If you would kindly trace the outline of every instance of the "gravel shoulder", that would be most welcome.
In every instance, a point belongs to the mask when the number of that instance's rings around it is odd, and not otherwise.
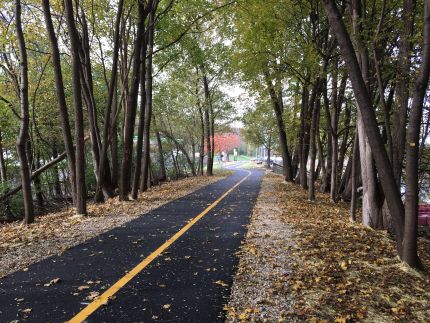
[[[191,193],[205,186],[227,177],[230,172],[221,172],[212,177],[192,177],[176,181],[165,183],[159,186],[152,187],[148,192],[141,193],[136,201],[120,202],[117,197],[102,204],[88,203],[88,216],[75,216],[73,207],[63,211],[52,213],[36,218],[36,222],[26,227],[18,222],[6,224],[0,224],[0,278],[18,270],[24,270],[29,265],[55,254],[60,254],[69,248],[109,230],[122,225],[162,205]]]
[[[226,307],[227,315],[226,322],[238,322],[252,320],[260,321],[280,319],[286,316],[286,310],[291,307],[291,300],[287,293],[288,282],[287,278],[292,269],[287,265],[291,262],[291,257],[285,248],[292,243],[292,232],[288,225],[281,219],[282,215],[281,199],[283,198],[276,186],[274,180],[281,178],[268,172],[263,179],[259,196],[254,207],[245,242],[242,246],[239,254],[240,260],[236,275],[233,282],[230,300]]]

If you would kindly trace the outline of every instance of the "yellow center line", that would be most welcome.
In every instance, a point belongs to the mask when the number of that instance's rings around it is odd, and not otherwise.
[[[251,171],[247,171],[249,174],[243,178],[227,191],[225,193],[198,215],[187,223],[183,228],[170,238],[154,251],[146,258],[137,265],[134,268],[121,278],[95,300],[89,304],[71,319],[67,322],[72,323],[82,322],[98,309],[100,307],[108,303],[109,299],[136,276],[156,258],[179,238],[197,222],[210,211],[243,182],[251,175]]]

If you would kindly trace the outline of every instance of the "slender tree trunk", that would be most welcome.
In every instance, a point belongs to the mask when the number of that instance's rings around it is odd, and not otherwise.
[[[100,182],[100,178],[106,176],[105,172],[99,176],[100,146],[101,148],[100,137],[100,133],[98,127],[96,108],[96,104],[94,96],[90,50],[88,29],[85,12],[81,9],[81,15],[79,15],[79,19],[82,31],[81,40],[81,46],[79,47],[80,63],[81,61],[80,67],[81,83],[82,95],[88,111],[88,121],[90,133],[94,172],[97,182]]]
[[[160,133],[157,129],[156,134],[156,136],[158,148],[159,160],[160,167],[161,173],[160,181],[166,181],[167,177],[166,168],[164,160],[164,155],[161,138]]]
[[[211,136],[210,113],[210,93],[209,86],[206,74],[204,72],[203,77],[204,88],[205,98],[205,102],[204,117],[206,133],[207,165],[206,175],[208,176],[212,176],[213,174],[213,161],[212,157],[213,157],[212,149],[213,149],[211,141]],[[204,68],[201,69],[204,71]]]
[[[149,170],[150,162],[150,130],[152,117],[153,95],[153,58],[154,36],[155,28],[154,23],[156,7],[155,6],[152,10],[149,21],[150,29],[148,35],[148,57],[146,63],[146,96],[145,115],[144,134],[143,138],[144,140],[144,144],[143,167],[142,182],[143,184],[141,188],[142,191],[146,191],[150,185],[150,168]]]
[[[2,138],[2,133],[0,128],[0,180],[3,184],[4,183],[7,181],[7,176],[6,163],[4,158],[4,154]]]
[[[407,132],[406,163],[406,183],[405,206],[405,232],[404,236],[402,257],[405,262],[411,266],[418,267],[420,263],[417,252],[417,224],[419,195],[418,168],[418,162],[419,158],[418,154],[423,104],[424,99],[429,80],[430,66],[430,0],[425,0],[424,5],[424,43],[422,57],[422,63],[420,73],[416,81],[414,91]]]
[[[325,192],[326,187],[324,186],[327,185],[327,172],[325,164],[325,160],[323,151],[323,147],[320,135],[320,122],[318,122],[316,126],[317,126],[316,133],[316,140],[318,155],[318,159],[321,166],[321,181],[320,192]],[[320,120],[321,109],[319,112],[318,119]]]
[[[267,168],[270,169],[271,161],[271,147],[272,145],[271,140],[272,142],[271,136],[269,136],[267,148]]]
[[[75,161],[76,163],[76,198],[75,205],[77,214],[86,214],[86,196],[85,169],[85,150],[84,125],[81,91],[80,74],[79,45],[79,36],[75,25],[75,21],[73,11],[73,4],[72,0],[64,0],[66,20],[71,43],[72,65],[72,81],[75,116],[75,127],[76,149]]]
[[[397,106],[395,105],[393,124],[393,171],[397,185],[400,187],[405,147],[406,132],[408,105],[410,95],[409,94],[411,60],[412,44],[412,40],[414,32],[414,22],[415,16],[416,0],[404,0],[402,13],[401,24],[402,31],[400,35],[399,58],[399,67],[397,73],[398,77],[396,95]]]
[[[359,139],[358,132],[357,129],[354,137],[354,141],[352,157],[352,173],[351,184],[352,182],[351,191],[350,216],[352,221],[356,221],[357,196],[358,181],[357,179],[358,175],[359,159]]]
[[[28,67],[27,56],[21,18],[21,0],[15,0],[16,37],[17,37],[19,48],[20,77],[19,84],[21,119],[19,133],[16,144],[18,157],[20,164],[20,173],[23,191],[24,211],[24,224],[31,224],[34,220],[34,216],[31,185],[29,165],[26,152],[26,144],[29,139],[29,110],[28,87]]]
[[[34,178],[34,182],[36,199],[38,207],[43,207],[44,205],[44,199],[43,195],[42,186],[40,178],[40,175],[39,175]],[[34,169],[37,169],[41,167],[40,162],[40,156],[38,152],[35,157],[36,157],[34,161]]]
[[[205,136],[205,132],[204,117],[199,98],[198,93],[198,89],[196,86],[196,95],[198,99],[198,108],[200,120],[200,127],[201,131],[200,136],[200,147],[199,166],[199,171],[201,176],[203,176],[204,172],[204,150]]]
[[[139,85],[140,69],[140,53],[143,42],[145,23],[144,7],[143,4],[139,3],[139,19],[134,49],[135,53],[133,60],[133,67],[132,71],[130,92],[128,96],[127,107],[125,112],[124,131],[123,158],[121,166],[120,193],[120,200],[128,200],[128,196],[130,191],[133,149],[133,137],[134,133]]]
[[[73,145],[72,133],[70,125],[63,80],[58,43],[51,17],[50,6],[49,0],[43,0],[42,3],[45,18],[45,22],[48,33],[49,39],[51,45],[52,59],[54,70],[56,93],[60,115],[60,118],[64,144],[67,155],[67,160],[69,172],[69,177],[73,201],[76,205],[76,172],[75,151]]]
[[[333,150],[332,143],[331,119],[331,115],[329,109],[330,104],[328,99],[327,90],[327,80],[325,77],[323,85],[323,97],[324,109],[326,117],[326,124],[327,148],[327,174],[326,181],[322,188],[323,192],[329,192],[331,185],[332,163],[332,155],[333,157],[332,150]]]
[[[301,165],[303,165],[303,171],[300,176],[302,176],[301,181],[302,188],[308,190],[307,167],[308,159],[309,155],[310,143],[310,131],[312,119],[312,113],[315,101],[318,85],[315,81],[313,87],[309,100],[305,100],[307,104],[303,107],[304,116],[303,114],[304,134],[301,155]]]
[[[179,169],[176,158],[173,152],[173,150],[171,150],[171,157],[172,159],[175,172],[175,178],[178,179],[179,177]]]
[[[337,166],[340,173],[341,174],[342,174],[344,166],[344,161],[348,146],[348,142],[350,131],[351,111],[351,107],[347,104],[345,111],[344,120],[343,130],[342,141],[339,151],[338,166]]]
[[[116,150],[117,152],[117,134],[116,123],[111,127],[111,119],[113,122],[114,116],[112,107],[117,104],[116,99],[117,77],[119,54],[120,32],[121,19],[123,10],[123,6],[124,0],[119,0],[116,19],[115,22],[114,43],[111,76],[109,85],[108,100],[107,105],[105,110],[103,131],[99,165],[99,179],[96,190],[95,199],[97,203],[102,200],[101,190],[104,185],[104,178],[105,168],[108,167],[107,157],[108,153],[109,141],[111,142],[112,156],[112,185],[117,188],[117,180],[118,176],[117,167],[118,164]]]
[[[116,121],[112,123],[112,128],[110,136],[111,161],[112,165],[112,169],[111,173],[112,179],[112,187],[114,188],[118,188],[119,169],[118,152],[118,127]],[[115,106],[119,103],[115,102],[114,105]]]
[[[141,56],[140,79],[140,113],[138,127],[137,135],[136,152],[136,164],[131,194],[132,199],[136,200],[138,195],[139,186],[141,177],[142,169],[145,170],[142,167],[142,153],[144,137],[144,130],[145,124],[147,99],[146,90],[146,64],[147,42],[145,38],[140,54]]]
[[[287,139],[283,117],[283,108],[284,108],[282,100],[282,89],[279,89],[278,94],[277,94],[268,74],[265,74],[266,82],[269,93],[271,100],[272,105],[274,110],[277,124],[279,138],[279,142],[281,150],[283,163],[283,173],[286,181],[293,182],[294,180],[292,172],[292,165],[290,152],[289,152]]]
[[[338,129],[338,113],[336,101],[337,95],[337,77],[333,77],[333,90],[332,97],[334,97],[334,103],[332,106],[333,110],[331,114],[331,124],[332,132],[331,136],[332,146],[332,152],[331,163],[332,161],[331,170],[331,176],[330,197],[332,202],[336,202],[337,198],[336,193],[337,193],[338,171],[337,165],[338,161],[338,133],[337,135]]]
[[[343,201],[350,201],[351,195],[351,178],[352,162],[352,158],[349,158],[346,166],[345,171],[342,176],[341,179],[338,189],[337,195],[338,197],[340,196]]]
[[[300,164],[299,173],[300,183],[303,189],[307,189],[307,161],[304,160],[305,140],[306,132],[307,124],[306,126],[307,120],[307,109],[309,97],[308,88],[308,82],[306,81],[303,85],[301,103],[300,122],[301,120],[299,139],[299,158]]]
[[[318,117],[320,106],[320,99],[318,91],[320,82],[319,78],[316,80],[317,86],[315,89],[316,93],[314,101],[314,105],[312,113],[312,117],[310,133],[310,169],[308,179],[308,200],[314,203],[315,199],[315,170],[316,148],[316,135],[317,123],[319,122]]]
[[[61,184],[59,176],[59,170],[57,165],[55,165],[53,169],[54,174],[55,178],[54,188],[55,192],[55,197],[61,197],[63,196],[61,188]],[[53,157],[54,159],[58,157],[57,144],[55,141],[53,144]]]

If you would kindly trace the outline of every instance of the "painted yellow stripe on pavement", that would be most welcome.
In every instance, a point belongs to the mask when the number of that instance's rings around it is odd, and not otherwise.
[[[121,278],[101,295],[91,303],[89,304],[76,315],[67,322],[74,323],[82,322],[103,305],[107,304],[112,297],[116,293],[129,282],[171,245],[196,223],[210,211],[243,182],[251,175],[251,172],[246,170],[249,174],[243,178],[210,205],[202,212],[190,221],[179,231],[165,242],[141,262],[125,275]]]

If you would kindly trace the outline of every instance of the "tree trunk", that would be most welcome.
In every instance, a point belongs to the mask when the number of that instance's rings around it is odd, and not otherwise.
[[[315,199],[315,170],[316,148],[316,135],[317,123],[319,122],[318,117],[320,106],[319,87],[320,79],[319,81],[319,77],[316,81],[317,86],[315,88],[316,93],[315,94],[314,104],[312,114],[312,118],[310,132],[310,169],[308,179],[308,200],[314,203]]]
[[[337,60],[334,64],[334,70],[332,76],[331,104],[331,111],[330,115],[331,119],[331,132],[332,150],[332,154],[331,163],[332,161],[331,170],[331,178],[330,197],[332,202],[336,202],[337,197],[336,195],[337,191],[338,173],[337,165],[338,161],[338,116],[339,114],[337,102],[338,96],[338,63]]]
[[[15,0],[16,37],[18,41],[19,49],[20,77],[19,84],[21,118],[19,133],[16,144],[18,157],[20,164],[20,173],[23,191],[24,211],[24,224],[31,224],[34,220],[34,216],[30,176],[29,165],[26,152],[26,144],[29,139],[29,134],[28,130],[29,124],[29,110],[28,87],[28,67],[27,56],[21,18],[21,4],[20,0]]]
[[[0,128],[0,180],[3,184],[4,183],[7,181],[7,176],[6,163],[4,158],[4,154],[2,138],[2,133]]]
[[[144,8],[143,4],[139,3],[139,18],[134,49],[135,53],[133,60],[133,65],[130,91],[128,96],[127,105],[125,113],[124,130],[123,158],[121,166],[120,193],[119,198],[122,200],[128,200],[128,196],[130,191],[132,165],[133,147],[133,140],[135,125],[138,92],[139,88],[140,68],[140,52],[143,44],[143,40],[145,25],[145,21]]]
[[[37,204],[40,208],[44,206],[44,200],[41,182],[40,177],[40,175],[39,175],[34,178],[34,180],[35,192]],[[36,155],[36,158],[34,162],[35,169],[41,168],[40,167],[40,156],[38,152]]]
[[[49,0],[43,0],[42,4],[44,12],[45,22],[51,46],[52,59],[54,70],[56,93],[60,115],[61,126],[62,130],[64,144],[67,156],[67,160],[69,172],[69,177],[73,201],[76,206],[76,169],[75,154],[68,112],[64,87],[58,43],[51,17],[50,6]]]
[[[321,170],[321,181],[320,192],[325,192],[326,189],[325,185],[327,185],[327,170],[325,165],[325,161],[323,147],[320,135],[320,122],[318,122],[316,126],[317,126],[316,133],[316,142],[317,146],[318,158],[320,164]],[[320,117],[321,111],[319,108],[319,113],[318,118],[320,121]]]
[[[213,149],[211,141],[211,135],[210,112],[210,93],[209,86],[206,74],[204,73],[204,69],[202,66],[205,98],[205,102],[204,117],[206,133],[206,145],[207,153],[206,151],[207,159],[207,165],[206,176],[213,176],[213,160],[212,155],[213,157],[212,149]]]
[[[349,104],[346,105],[346,106],[344,118],[343,132],[341,145],[339,151],[338,166],[337,166],[340,173],[341,175],[343,171],[345,157],[347,150],[348,146],[348,142],[350,130],[351,112],[351,108]]]
[[[57,165],[55,165],[53,170],[55,178],[54,188],[55,192],[55,197],[61,197],[63,196],[61,188],[61,184],[59,176],[59,170]],[[53,144],[53,157],[54,159],[58,157],[57,144],[55,141]]]
[[[121,20],[124,0],[119,0],[116,19],[115,22],[114,43],[111,76],[110,80],[107,105],[105,110],[103,131],[99,165],[99,179],[96,190],[95,198],[96,202],[102,201],[102,196],[101,192],[104,185],[104,176],[101,175],[105,173],[105,168],[108,167],[107,157],[108,153],[109,141],[111,142],[112,164],[112,186],[117,187],[118,170],[117,165],[118,165],[117,158],[117,127],[115,122],[111,130],[111,122],[115,118],[111,110],[115,110],[116,104],[117,73],[119,56],[120,30]]]
[[[196,87],[196,94],[198,102],[197,102],[200,120],[200,127],[201,131],[200,136],[200,146],[199,167],[199,171],[201,176],[203,176],[204,172],[204,153],[205,133],[205,128],[204,117],[200,102],[198,91],[198,87]]]
[[[166,169],[164,159],[164,155],[161,138],[160,133],[157,129],[156,134],[156,136],[158,148],[159,160],[159,164],[161,172],[161,177],[158,179],[161,181],[166,181],[167,177]]]
[[[300,115],[301,123],[300,134],[299,147],[299,154],[300,166],[299,170],[300,178],[300,183],[303,189],[307,189],[307,160],[305,150],[306,152],[306,140],[308,129],[308,114],[307,112],[309,103],[308,82],[306,81],[303,85],[302,97],[301,104],[301,111]]]
[[[357,129],[354,137],[354,141],[352,157],[352,161],[351,194],[350,212],[351,220],[356,222],[357,195],[358,182],[357,178],[358,176],[359,158],[359,139],[358,132]]]
[[[111,156],[112,169],[111,171],[112,181],[112,186],[114,189],[118,188],[119,169],[118,152],[118,128],[116,124],[113,124],[112,127],[111,138],[110,142]]]
[[[88,111],[88,121],[90,133],[94,172],[97,182],[100,182],[101,177],[105,177],[104,182],[108,180],[105,173],[99,174],[100,149],[101,147],[100,138],[100,134],[98,126],[96,104],[94,96],[90,50],[88,29],[85,12],[82,9],[79,18],[82,30],[81,41],[81,46],[79,47],[80,63],[81,61],[80,67],[81,83],[82,95]],[[111,196],[111,192],[108,192],[107,196]]]
[[[418,162],[419,158],[418,154],[423,104],[424,99],[429,80],[430,66],[430,0],[425,0],[424,5],[424,43],[422,57],[422,63],[420,73],[416,81],[414,91],[407,132],[406,161],[406,166],[405,170],[406,176],[405,211],[405,231],[403,243],[402,258],[406,263],[413,267],[419,267],[420,263],[417,252],[417,223],[419,194],[418,171]]]
[[[329,109],[330,105],[327,93],[327,78],[325,78],[323,84],[323,99],[324,109],[326,117],[326,130],[325,128],[327,139],[327,165],[326,163],[327,172],[326,183],[324,183],[322,188],[321,188],[323,192],[330,192],[331,183],[332,165],[332,142],[331,137],[332,139],[331,122],[331,115]]]
[[[283,163],[283,174],[286,181],[293,182],[294,180],[292,172],[292,164],[290,152],[289,152],[287,139],[283,117],[283,108],[284,108],[282,100],[282,89],[280,88],[277,94],[268,74],[265,74],[266,82],[270,97],[271,101],[275,114],[278,131],[280,145]]]
[[[400,36],[399,57],[399,65],[397,73],[398,77],[396,95],[397,107],[394,111],[393,126],[393,170],[396,182],[400,189],[400,186],[402,171],[404,156],[406,133],[409,96],[409,92],[412,44],[412,40],[414,32],[414,20],[415,16],[416,0],[404,0],[402,13],[401,24],[402,28]]]
[[[136,164],[131,194],[132,199],[136,200],[138,195],[139,186],[141,177],[142,169],[142,153],[144,137],[144,130],[145,124],[147,99],[146,88],[146,67],[147,41],[147,36],[145,40],[144,40],[140,55],[141,55],[140,78],[140,112],[137,135],[136,152]]]
[[[79,59],[79,36],[75,24],[73,9],[73,4],[72,0],[66,0],[64,1],[67,26],[71,44],[72,64],[72,80],[73,96],[75,115],[75,128],[76,150],[75,160],[76,164],[76,200],[75,205],[77,214],[86,214],[86,196],[85,167],[85,150],[84,127],[84,122],[82,104],[80,76],[79,72],[81,63]]]
[[[267,168],[270,169],[271,163],[271,136],[269,136],[267,148]]]
[[[144,146],[143,165],[142,184],[141,190],[145,191],[149,188],[150,184],[150,129],[152,117],[153,93],[153,58],[154,36],[155,29],[154,25],[155,21],[155,16],[156,6],[152,10],[151,15],[149,21],[150,29],[148,35],[148,57],[146,63],[146,102],[145,107],[144,142]]]

